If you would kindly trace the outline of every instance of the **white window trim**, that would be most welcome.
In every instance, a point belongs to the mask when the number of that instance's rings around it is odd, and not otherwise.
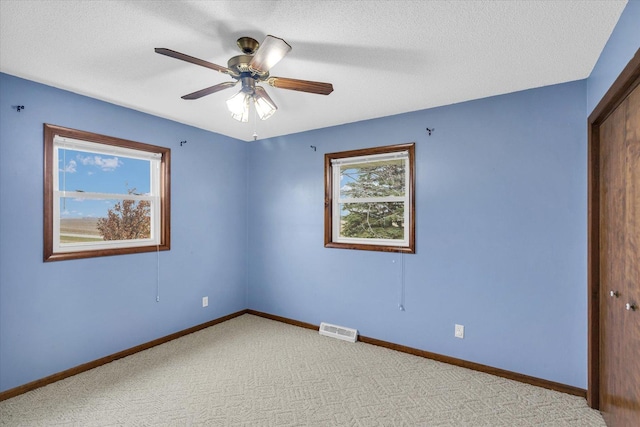
[[[408,231],[409,223],[409,209],[407,209],[409,202],[409,174],[408,151],[389,153],[374,155],[354,157],[350,157],[332,160],[332,165],[333,183],[341,183],[341,167],[356,164],[380,162],[399,159],[403,160],[405,171],[405,196],[368,197],[370,198],[341,198],[341,184],[334,185],[333,204],[333,241],[340,243],[370,244],[404,247],[409,247],[409,235]],[[340,236],[340,227],[341,223],[340,206],[346,203],[383,203],[385,202],[401,202],[405,204],[404,215],[404,226],[403,239],[387,239],[357,238]]]
[[[122,147],[111,146],[95,142],[76,140],[55,135],[54,140],[53,153],[54,167],[52,171],[53,175],[53,252],[74,252],[90,250],[125,248],[143,245],[158,245],[160,237],[156,227],[160,222],[159,192],[160,188],[160,166],[161,154],[143,151]],[[60,218],[60,206],[62,198],[74,198],[100,200],[126,200],[149,201],[151,222],[150,229],[151,237],[146,239],[115,240],[92,242],[61,243]],[[68,191],[64,188],[61,189],[59,180],[60,170],[59,153],[61,149],[68,150],[82,151],[87,153],[111,155],[142,160],[148,160],[150,164],[150,193],[145,195],[110,193]]]

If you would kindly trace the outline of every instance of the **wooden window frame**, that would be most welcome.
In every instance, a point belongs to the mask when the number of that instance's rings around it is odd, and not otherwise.
[[[334,248],[405,253],[415,253],[415,143],[404,144],[376,147],[325,154],[325,195],[324,218],[324,246],[328,248]],[[334,202],[334,182],[332,170],[332,160],[393,153],[398,152],[408,152],[408,171],[409,175],[408,184],[408,204],[405,208],[409,214],[409,223],[405,225],[405,229],[408,234],[408,244],[404,246],[381,244],[349,243],[335,241],[333,236],[334,222],[333,218]]]
[[[44,230],[44,245],[43,258],[44,262],[117,255],[170,250],[170,148],[162,147],[88,132],[44,123],[44,204],[43,208]],[[155,231],[158,235],[157,243],[150,244],[146,242],[136,245],[123,247],[65,251],[57,250],[54,246],[54,175],[58,170],[58,166],[54,164],[55,136],[82,141],[161,155],[159,177],[159,201],[157,207],[160,211],[159,220],[155,227]]]

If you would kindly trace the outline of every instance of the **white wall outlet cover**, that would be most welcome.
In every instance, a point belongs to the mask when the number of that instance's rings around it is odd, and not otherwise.
[[[456,324],[455,327],[455,337],[460,338],[464,338],[464,327],[465,326]]]
[[[208,305],[208,296],[206,296],[202,298],[202,307],[207,307]]]

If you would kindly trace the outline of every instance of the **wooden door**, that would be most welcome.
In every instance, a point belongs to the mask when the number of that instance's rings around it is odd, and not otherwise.
[[[600,159],[601,185],[600,214],[600,311],[601,326],[600,331],[600,409],[609,426],[630,426],[640,424],[640,312],[636,307],[640,302],[640,85],[613,111],[600,127],[601,154]]]
[[[599,408],[609,427],[640,425],[640,84],[640,54],[636,54],[634,66],[626,69],[623,81],[617,81],[616,95],[608,99],[608,105],[590,119],[590,356],[589,400],[593,407]]]

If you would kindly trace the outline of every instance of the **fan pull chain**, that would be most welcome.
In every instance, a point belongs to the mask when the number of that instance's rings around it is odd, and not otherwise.
[[[254,127],[253,140],[256,141],[258,137],[257,130],[257,110],[254,104]]]

